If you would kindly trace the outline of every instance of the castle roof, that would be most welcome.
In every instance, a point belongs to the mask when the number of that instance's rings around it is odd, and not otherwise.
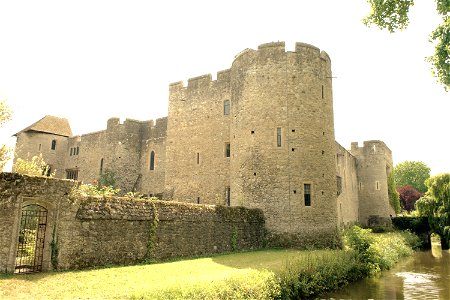
[[[68,120],[64,118],[61,118],[49,115],[47,115],[41,119],[28,127],[15,134],[16,137],[20,133],[24,132],[31,131],[46,133],[58,135],[68,137],[72,136],[72,132]]]

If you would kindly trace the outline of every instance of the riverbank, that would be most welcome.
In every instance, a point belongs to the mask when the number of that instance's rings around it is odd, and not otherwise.
[[[304,251],[288,249],[268,250],[229,254],[212,257],[145,265],[118,267],[72,272],[60,272],[13,276],[0,275],[0,299],[109,299],[282,299],[311,297],[342,286],[348,283],[390,267],[401,258],[412,253],[410,243],[414,240],[410,235],[397,233],[374,234],[356,227],[346,235],[346,246],[344,250],[316,250]]]

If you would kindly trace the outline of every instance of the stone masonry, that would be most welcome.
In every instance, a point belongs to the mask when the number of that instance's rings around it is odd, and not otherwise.
[[[349,152],[335,141],[334,132],[331,61],[326,52],[308,44],[296,43],[295,51],[286,53],[284,42],[261,44],[257,50],[247,49],[237,55],[229,69],[218,72],[216,81],[209,74],[189,79],[186,87],[180,82],[169,84],[169,117],[151,121],[126,120],[122,123],[116,118],[109,119],[105,130],[74,137],[63,137],[66,149],[54,155],[44,155],[46,163],[59,166],[58,177],[78,179],[86,183],[98,180],[104,170],[111,170],[115,176],[117,185],[123,192],[136,191],[166,199],[193,203],[260,208],[264,213],[269,234],[275,239],[287,238],[297,245],[332,245],[339,227],[358,222],[366,225],[371,216],[387,218],[395,213],[389,205],[387,190],[387,177],[392,169],[392,153],[382,141],[366,141],[361,149],[356,143]],[[39,154],[37,141],[51,134],[50,130],[33,130],[31,126],[17,134],[17,147],[27,149],[21,156]]]

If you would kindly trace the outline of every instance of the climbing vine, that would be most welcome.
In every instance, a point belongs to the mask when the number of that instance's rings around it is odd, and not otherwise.
[[[58,239],[56,235],[56,224],[54,224],[53,229],[52,235],[52,239],[50,244],[51,248],[51,263],[54,270],[57,270],[58,268],[58,260],[59,252]]]
[[[152,218],[150,222],[149,231],[149,233],[147,245],[147,249],[146,260],[148,261],[152,261],[155,256],[156,243],[157,233],[157,229],[159,222],[159,214],[158,212],[154,201],[150,201],[152,208]]]
[[[390,206],[394,209],[395,213],[399,213],[401,212],[400,199],[399,194],[396,190],[396,186],[394,176],[392,171],[388,176],[387,182],[388,186],[388,194]]]

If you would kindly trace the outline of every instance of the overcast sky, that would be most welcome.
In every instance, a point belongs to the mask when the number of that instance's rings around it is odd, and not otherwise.
[[[230,68],[235,55],[246,48],[256,49],[259,44],[285,40],[287,50],[293,50],[295,42],[303,42],[315,45],[329,54],[332,62],[334,106],[336,140],[348,149],[352,141],[383,140],[393,152],[394,164],[407,160],[423,161],[430,167],[432,174],[450,171],[449,130],[450,97],[430,74],[430,67],[424,59],[433,53],[433,46],[428,43],[428,36],[440,21],[435,11],[435,1],[417,0],[411,12],[411,23],[406,31],[394,34],[363,26],[361,20],[370,10],[365,0],[273,1],[194,1],[94,1],[0,1],[0,97],[6,98],[14,111],[13,120],[0,129],[0,142],[14,142],[9,137],[48,114],[69,119],[74,135],[106,129],[107,118],[116,117],[146,120],[167,116],[168,104],[168,87],[170,83],[209,73],[215,78],[218,71]]]

